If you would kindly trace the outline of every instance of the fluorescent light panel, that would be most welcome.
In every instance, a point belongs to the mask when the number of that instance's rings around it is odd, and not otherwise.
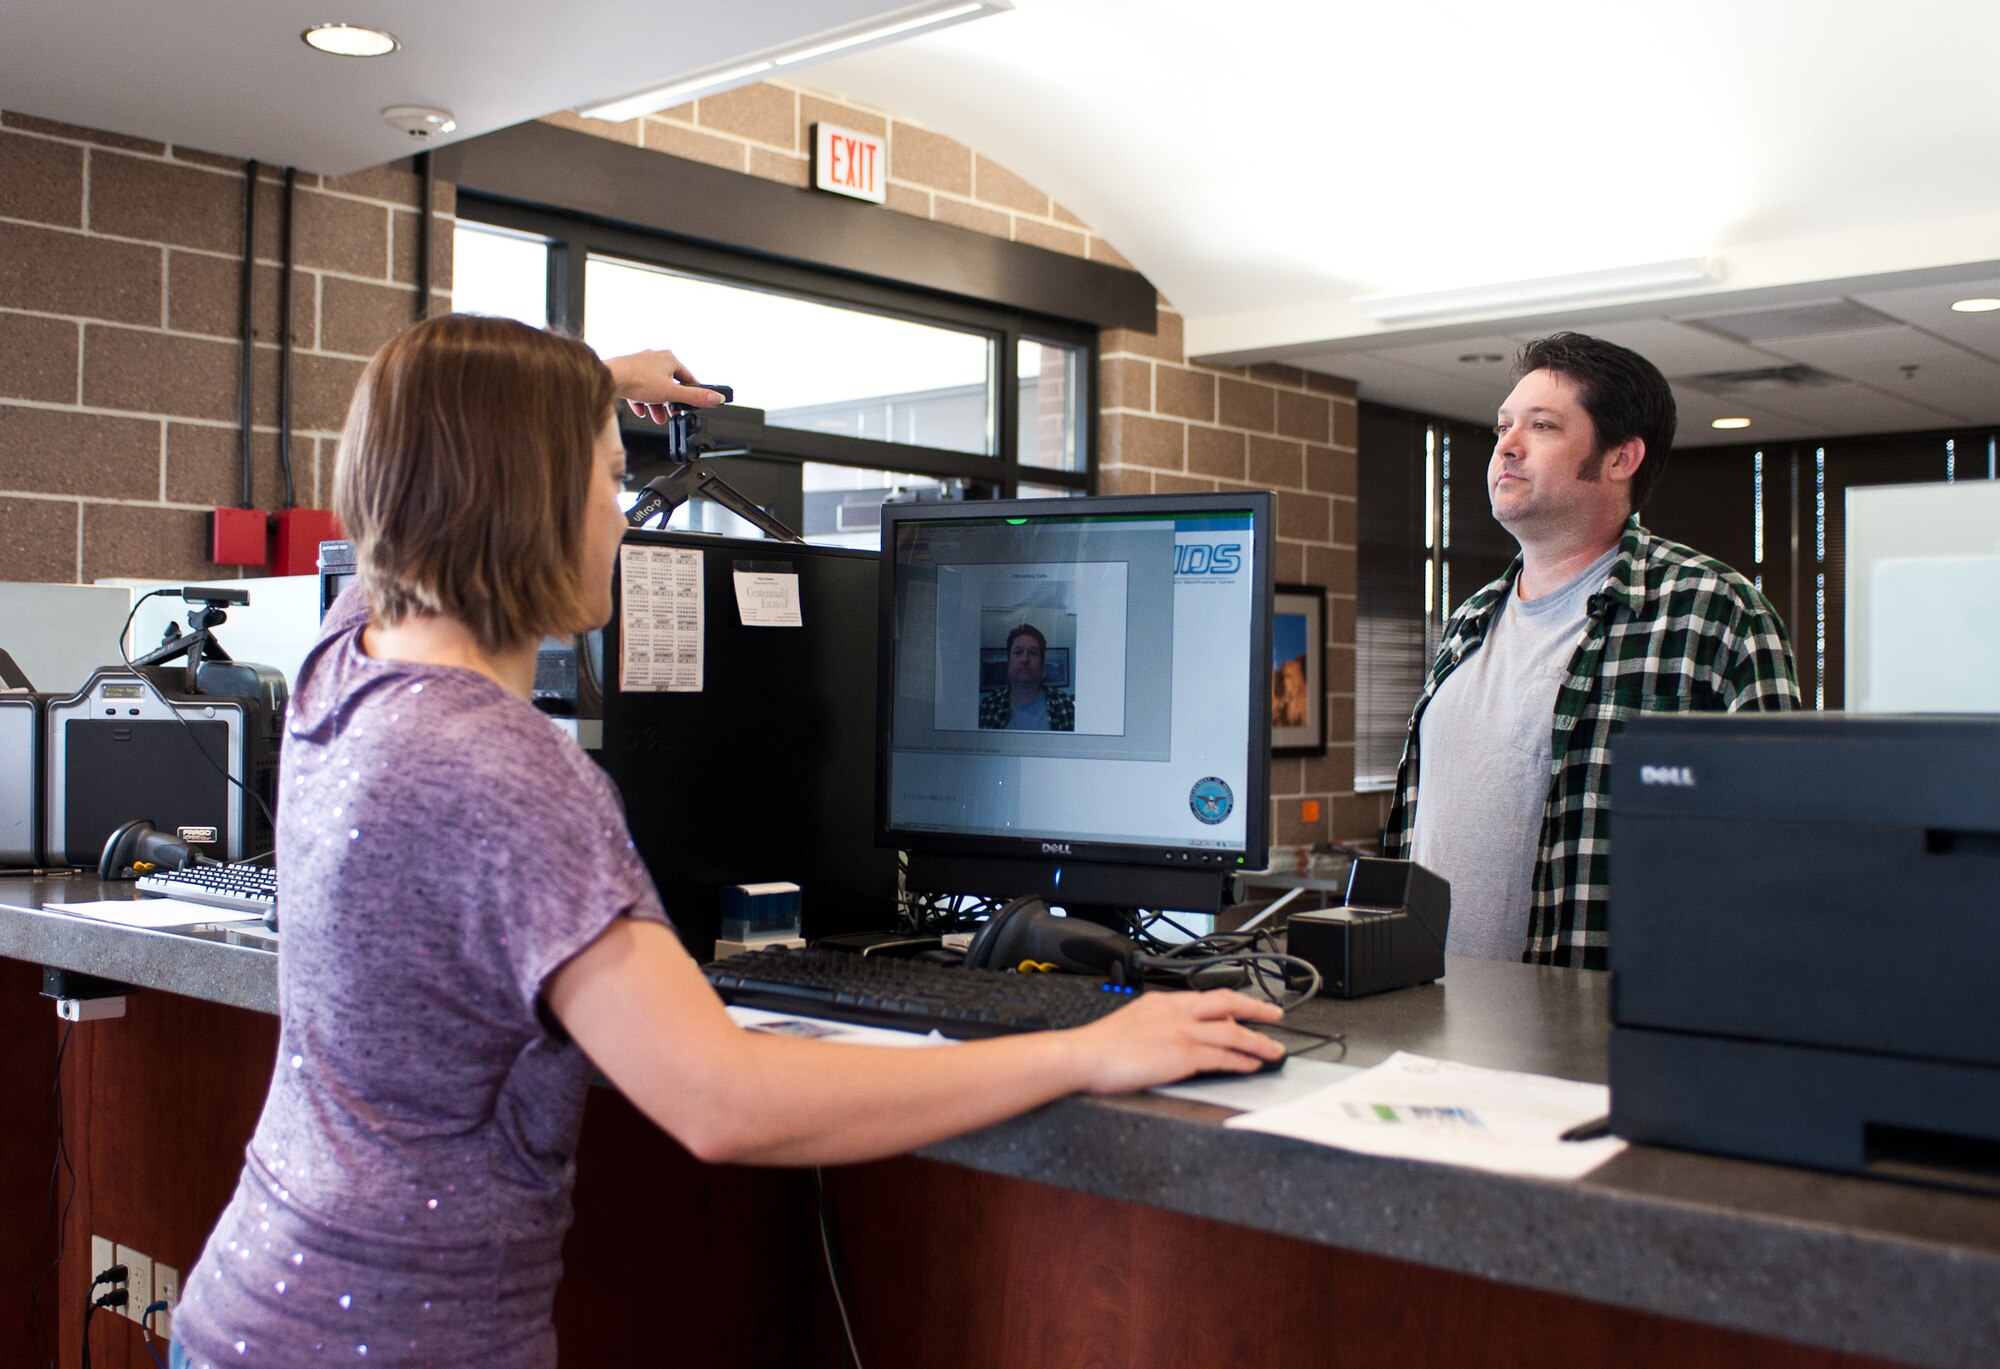
[[[1647,294],[1713,283],[1722,277],[1722,264],[1714,258],[1691,258],[1589,272],[1420,293],[1362,296],[1351,301],[1361,313],[1385,323],[1512,310],[1537,305]]]
[[[740,86],[773,71],[857,51],[925,31],[930,31],[1012,8],[1011,0],[933,0],[885,20],[870,21],[858,27],[819,33],[741,61],[684,76],[671,83],[578,109],[583,116],[614,121],[626,120]]]

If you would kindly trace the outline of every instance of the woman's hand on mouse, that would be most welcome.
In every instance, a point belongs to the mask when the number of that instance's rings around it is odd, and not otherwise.
[[[1262,1063],[1283,1055],[1282,1045],[1240,1023],[1249,1022],[1276,1023],[1283,1015],[1277,1005],[1230,990],[1203,992],[1154,992],[1143,994],[1126,1007],[1068,1035],[1086,1050],[1083,1090],[1095,1093],[1119,1093],[1160,1085],[1203,1071],[1254,1072]]]

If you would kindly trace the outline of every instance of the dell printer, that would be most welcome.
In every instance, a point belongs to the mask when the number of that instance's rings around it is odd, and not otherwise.
[[[1615,820],[1610,869],[1611,1130],[1630,1140],[1886,1177],[2000,1191],[2000,1015],[1993,996],[2000,963],[2000,717],[1807,714],[1643,715],[1614,740],[1611,796]]]

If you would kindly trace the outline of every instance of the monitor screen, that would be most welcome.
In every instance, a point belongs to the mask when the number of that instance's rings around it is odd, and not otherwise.
[[[1059,881],[1066,866],[1097,862],[1220,874],[1264,863],[1268,808],[1271,495],[1249,493],[898,505],[884,508],[881,756],[877,820],[883,840],[913,853],[1032,859]],[[1025,887],[963,892],[1046,892],[1030,877]]]

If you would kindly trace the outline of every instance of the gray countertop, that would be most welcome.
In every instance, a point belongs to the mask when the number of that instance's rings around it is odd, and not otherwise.
[[[1225,1110],[1179,1099],[1140,1096],[1071,1100],[923,1151],[927,1157],[1317,1242],[1655,1313],[1920,1365],[1967,1366],[2000,1364],[2000,1199],[1635,1145],[1585,1179],[1566,1184],[1377,1158],[1219,1126]],[[1302,1028],[1343,1035],[1346,1064],[1373,1065],[1397,1050],[1595,1082],[1606,1080],[1608,978],[1597,974],[1453,959],[1444,982],[1349,1003],[1317,999],[1287,1019]],[[94,881],[0,877],[0,954],[268,1012],[276,1010],[276,955],[206,934],[142,932],[35,909],[46,901],[122,896]],[[1339,1059],[1337,1045],[1313,1054]]]

